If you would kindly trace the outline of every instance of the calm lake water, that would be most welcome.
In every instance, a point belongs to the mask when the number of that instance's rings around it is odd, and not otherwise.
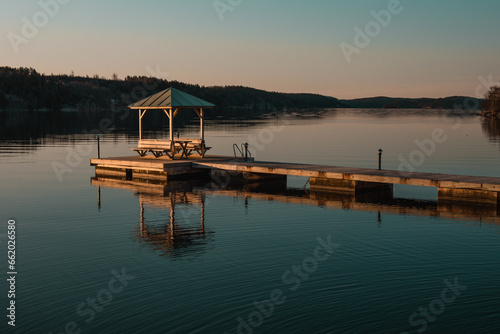
[[[165,185],[91,180],[95,173],[88,160],[97,154],[95,137],[92,133],[104,116],[95,115],[93,120],[77,114],[25,116],[13,113],[0,113],[3,133],[0,138],[0,179],[3,229],[0,234],[5,263],[7,255],[7,220],[15,219],[17,235],[16,329],[7,326],[8,286],[3,278],[3,320],[1,332],[32,333],[422,333],[500,333],[498,293],[500,289],[500,227],[495,210],[457,206],[445,210],[436,203],[437,191],[431,188],[395,186],[395,197],[402,198],[388,202],[334,198],[308,191],[305,178],[290,177],[287,191],[228,189],[206,183]],[[248,142],[255,159],[260,160],[377,168],[379,147],[383,149],[383,168],[500,177],[500,124],[474,116],[462,117],[446,111],[418,110],[350,110],[313,111],[249,121],[209,121],[206,132],[207,143],[213,147],[211,154],[233,155],[232,144]],[[135,130],[116,128],[101,135],[101,156],[130,156],[137,139]],[[195,123],[177,127],[184,137],[198,134]],[[167,136],[161,128],[149,136]]]

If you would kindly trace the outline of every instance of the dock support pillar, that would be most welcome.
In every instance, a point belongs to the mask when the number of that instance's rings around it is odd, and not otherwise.
[[[393,184],[370,182],[357,181],[340,179],[318,178],[310,177],[310,189],[326,191],[330,191],[344,193],[376,192],[386,193],[388,192],[392,193],[393,189]]]
[[[287,176],[285,175],[266,174],[256,173],[244,173],[245,185],[245,189],[249,191],[284,191],[287,186]]]
[[[447,188],[439,187],[438,190],[438,201],[455,202],[478,203],[478,204],[495,205],[498,207],[500,203],[500,199],[499,192],[471,189],[451,188]]]
[[[225,171],[224,173],[226,176],[228,185],[235,186],[244,186],[248,189],[256,190],[258,189],[263,191],[267,189],[274,190],[282,190],[286,189],[287,181],[287,176],[283,175],[260,173],[245,172],[233,171]],[[222,179],[218,174],[221,172],[217,170],[211,170],[211,174],[212,178],[217,179]]]

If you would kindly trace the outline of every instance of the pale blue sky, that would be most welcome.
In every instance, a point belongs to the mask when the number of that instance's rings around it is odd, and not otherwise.
[[[23,16],[31,22],[42,9],[37,1],[17,0],[1,0],[0,21],[0,66],[33,67],[43,73],[70,73],[110,77],[115,72],[122,78],[127,75],[148,75],[148,67],[168,72],[167,79],[207,85],[242,85],[274,91],[318,93],[343,98],[374,96],[381,95],[407,97],[462,95],[474,96],[479,83],[478,77],[492,75],[495,81],[500,80],[500,19],[500,0],[400,0],[401,13],[391,15],[391,22],[370,39],[370,44],[350,56],[351,62],[347,62],[340,46],[344,42],[356,47],[354,27],[364,30],[367,23],[374,21],[370,11],[387,10],[390,0],[318,0],[314,1],[282,0],[218,0],[231,6],[232,11],[223,12],[221,21],[212,0],[60,0],[58,13],[44,24],[34,36],[23,36]],[[12,45],[12,33],[23,38],[26,44],[17,44],[18,53]],[[45,4],[59,0],[40,0]]]

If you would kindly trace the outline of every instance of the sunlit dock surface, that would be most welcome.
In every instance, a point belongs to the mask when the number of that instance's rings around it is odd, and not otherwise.
[[[137,156],[117,157],[113,157],[97,159],[91,159],[90,164],[96,167],[96,175],[103,175],[119,177],[123,177],[128,179],[153,180],[162,180],[192,177],[196,174],[207,174],[206,171],[194,167],[193,162],[203,159],[198,155],[191,155],[189,159],[179,159],[171,160],[168,156],[164,156],[157,158],[151,155],[147,155],[143,157]],[[209,162],[227,162],[235,159],[234,157],[222,156],[205,156],[203,160]]]

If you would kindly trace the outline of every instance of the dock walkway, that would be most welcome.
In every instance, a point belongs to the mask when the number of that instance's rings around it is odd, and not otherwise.
[[[500,205],[500,177],[488,177],[386,170],[363,168],[289,163],[244,161],[222,156],[209,156],[203,159],[176,160],[162,159],[148,159],[136,157],[128,157],[101,159],[92,159],[90,164],[96,166],[96,176],[104,170],[107,175],[114,172],[121,173],[126,172],[134,175],[134,177],[143,175],[165,179],[170,176],[188,175],[217,170],[222,170],[247,175],[261,175],[265,176],[280,175],[304,176],[310,178],[310,186],[315,189],[348,192],[392,190],[393,184],[399,184],[434,187],[438,188],[438,200],[445,200],[473,202]]]
[[[244,172],[285,175],[302,176],[317,178],[335,179],[355,181],[394,184],[400,184],[449,188],[462,188],[489,191],[500,191],[500,177],[483,177],[433,173],[411,172],[350,167],[329,166],[323,165],[297,164],[273,162],[257,162],[235,161],[221,162],[200,160],[193,163],[195,167]]]

